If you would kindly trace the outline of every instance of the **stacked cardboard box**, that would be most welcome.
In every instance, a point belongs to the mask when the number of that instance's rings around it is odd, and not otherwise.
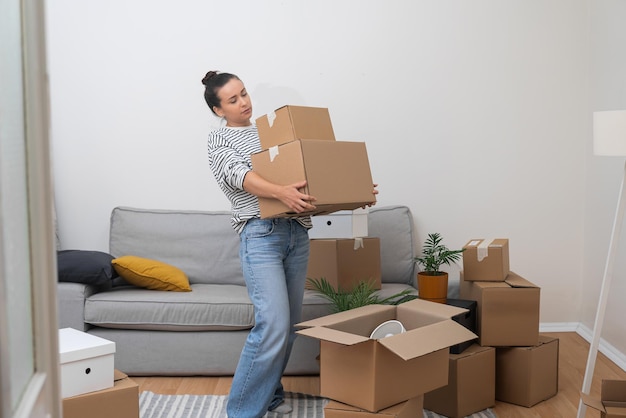
[[[475,334],[450,318],[467,311],[462,308],[417,299],[398,305],[370,305],[300,323],[299,334],[320,340],[320,395],[336,401],[327,407],[327,416],[357,417],[374,416],[390,417],[420,416],[424,394],[447,385],[449,373],[449,347],[476,338]],[[397,320],[403,324],[406,332],[372,340],[371,333],[380,324],[390,320]]]
[[[495,399],[528,407],[532,406],[555,395],[558,390],[558,339],[539,334],[540,287],[510,270],[509,259],[509,239],[472,239],[464,246],[463,261],[463,270],[461,274],[460,295],[462,299],[477,301],[477,331],[479,345],[485,347],[496,347],[496,376]]]
[[[139,418],[139,400],[138,385],[122,372],[114,369],[114,363],[115,343],[111,341],[70,328],[59,329],[59,349],[61,368],[61,390],[63,413],[63,418],[82,418],[88,416],[94,418],[106,418],[114,416],[121,418]]]
[[[251,156],[253,169],[265,179],[274,183],[286,185],[307,180],[303,192],[315,197],[315,210],[307,213],[311,215],[326,214],[342,210],[353,210],[375,201],[372,179],[366,147],[363,142],[336,141],[328,109],[288,105],[280,108],[256,120],[262,151]],[[261,218],[286,217],[298,215],[277,199],[259,198]]]

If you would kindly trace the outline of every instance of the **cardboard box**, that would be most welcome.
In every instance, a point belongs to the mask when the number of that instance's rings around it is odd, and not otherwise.
[[[115,381],[113,387],[99,391],[85,394],[63,399],[62,407],[63,409],[63,418],[83,418],[87,417],[92,418],[139,418],[139,392],[138,385],[125,374],[115,369],[114,377]]]
[[[352,211],[341,211],[326,215],[320,215],[312,217],[313,228],[309,230],[309,239],[334,239],[368,237],[368,217],[369,209],[359,208]]]
[[[65,398],[112,387],[114,382],[114,363],[115,343],[111,341],[71,328],[64,328],[59,330],[59,346],[61,369],[61,383],[62,397]]]
[[[473,344],[461,354],[449,354],[449,372],[448,385],[425,394],[424,401],[424,408],[450,418],[461,418],[495,405],[496,364],[495,360],[496,350],[492,347],[482,347],[477,344]]]
[[[298,139],[330,140],[334,141],[335,137],[329,113],[327,108],[286,105],[256,119],[256,123],[261,144],[261,149],[266,149]]]
[[[477,302],[473,300],[453,299],[447,298],[446,304],[462,308],[467,309],[467,312],[461,313],[452,317],[454,321],[462,325],[471,331],[475,333],[477,332],[476,328]],[[450,347],[450,354],[459,354],[476,342],[475,340],[471,340]]]
[[[477,301],[477,330],[480,345],[487,346],[535,346],[539,341],[540,299],[540,288],[512,271],[503,282],[476,282],[466,281],[462,271],[460,285],[460,298]]]
[[[381,261],[380,238],[358,238],[356,239],[338,239],[322,240],[318,239],[310,240],[310,251],[307,274],[307,278],[318,280],[323,278],[337,290],[349,292],[360,282],[369,282],[375,290],[381,289]],[[311,285],[307,283],[306,287],[311,289]]]
[[[450,346],[476,337],[476,335],[449,318],[464,311],[464,309],[427,301],[416,299],[399,305],[370,305],[300,323],[301,330],[296,333],[320,340],[320,395],[336,401],[361,408],[371,412],[376,412],[446,385],[448,380],[448,359]],[[404,326],[407,332],[379,339],[370,339],[371,332],[380,324],[389,320],[399,320]]]
[[[418,396],[414,398],[382,410],[376,413],[367,411],[351,405],[348,405],[334,401],[330,401],[324,408],[324,418],[369,418],[373,417],[386,418],[414,418],[423,416],[423,396]]]
[[[496,399],[505,402],[530,407],[557,394],[558,390],[558,374],[559,340],[545,335],[541,335],[538,344],[532,347],[520,347],[496,348]]]
[[[359,142],[306,140],[297,140],[251,155],[253,169],[266,180],[278,184],[286,185],[306,180],[307,184],[302,192],[314,196],[316,209],[305,214],[312,215],[327,214],[341,210],[354,210],[376,201],[373,191],[373,183],[365,143]],[[277,199],[259,198],[259,202],[262,218],[302,216],[293,212],[285,205]]]
[[[509,264],[509,246],[508,239],[475,239],[469,241],[464,247],[463,258],[463,268],[465,280],[470,281],[504,281],[510,271]]]
[[[606,379],[602,381],[600,400],[584,393],[580,393],[584,404],[601,412],[601,418],[618,418],[626,416],[626,380],[610,380]]]

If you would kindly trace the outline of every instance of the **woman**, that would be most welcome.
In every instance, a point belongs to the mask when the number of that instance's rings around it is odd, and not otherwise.
[[[205,90],[204,97],[211,111],[226,121],[225,126],[210,133],[208,143],[209,162],[213,173],[220,187],[232,204],[232,225],[240,236],[240,258],[249,296],[254,306],[255,323],[246,340],[233,380],[227,406],[228,418],[261,418],[268,410],[285,414],[291,412],[291,407],[285,403],[281,379],[296,337],[294,324],[300,322],[309,253],[308,229],[312,226],[310,216],[276,219],[260,219],[258,197],[278,199],[297,214],[313,210],[315,198],[299,191],[306,185],[306,181],[285,185],[274,184],[265,180],[252,170],[250,155],[261,150],[257,129],[251,121],[252,111],[251,101],[243,83],[236,75],[211,71],[202,79]],[[374,185],[374,194],[378,193]]]
[[[202,81],[205,87],[205,99],[212,112],[226,121],[225,126],[210,133],[208,143],[209,162],[213,173],[220,187],[232,204],[232,225],[241,237],[240,258],[249,296],[254,306],[255,323],[246,340],[233,380],[227,406],[228,418],[260,418],[269,410],[285,414],[291,412],[291,407],[285,403],[281,379],[296,336],[294,325],[300,321],[309,252],[308,230],[311,226],[310,216],[282,219],[261,219],[257,196],[278,199],[297,214],[315,209],[313,202],[316,198],[298,191],[306,185],[304,181],[285,186],[269,183],[252,170],[250,155],[261,150],[256,126],[251,122],[252,110],[251,100],[241,80],[233,74],[210,71]]]

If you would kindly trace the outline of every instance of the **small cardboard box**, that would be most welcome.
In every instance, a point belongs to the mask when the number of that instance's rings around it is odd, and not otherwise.
[[[558,373],[559,339],[540,334],[539,344],[532,347],[512,347],[496,349],[496,399],[505,402],[530,407],[557,394],[558,390]]]
[[[460,298],[477,301],[477,331],[480,345],[487,346],[535,346],[539,340],[540,302],[540,288],[534,284],[511,271],[504,282],[476,282],[466,281],[462,271],[460,285]]]
[[[274,146],[283,144],[298,139],[330,140],[334,142],[335,137],[329,113],[327,108],[286,105],[256,119],[256,123],[261,144],[261,149],[268,149]]]
[[[61,389],[63,398],[69,397],[113,387],[114,379],[114,363],[115,343],[111,341],[71,328],[64,328],[59,330],[59,346],[61,369]]]
[[[316,198],[315,205],[316,209],[306,213],[296,214],[277,199],[259,198],[260,209],[262,218],[286,217],[327,214],[341,210],[354,210],[376,201],[373,191],[373,184],[366,147],[363,142],[305,140],[297,140],[251,155],[253,169],[261,176],[272,183],[286,185],[306,180],[307,184],[301,191]]]
[[[423,416],[423,396],[419,396],[377,412],[370,412],[354,406],[341,403],[334,401],[330,401],[324,408],[324,418],[371,418],[375,417],[384,418],[415,418]]]
[[[373,413],[446,385],[448,381],[449,346],[475,338],[476,335],[449,318],[465,310],[443,304],[416,299],[399,305],[369,305],[300,323],[299,335],[320,339],[320,395]],[[399,320],[404,326],[407,332],[379,339],[370,339],[371,332],[380,324],[389,320]]]
[[[368,237],[368,215],[369,209],[359,208],[352,211],[341,211],[326,215],[320,215],[312,217],[313,228],[309,230],[309,239],[334,239]]]
[[[463,258],[463,268],[465,281],[504,281],[509,273],[509,246],[508,239],[472,239],[464,247]]]
[[[626,416],[626,380],[613,380],[603,379],[601,387],[601,395],[600,399],[594,398],[584,393],[580,393],[584,404],[601,412],[601,418],[618,418]]]
[[[476,327],[477,306],[477,302],[473,300],[454,299],[448,298],[446,304],[462,308],[467,309],[467,312],[461,313],[452,317],[453,320],[475,333],[477,332]],[[450,354],[459,354],[469,347],[474,344],[475,340],[470,340],[450,347]]]
[[[63,399],[62,405],[63,411],[63,418],[83,418],[87,417],[92,418],[139,418],[139,394],[138,385],[125,374],[115,369],[114,386],[111,388]]]
[[[358,238],[356,239],[316,239],[310,240],[310,253],[307,274],[307,278],[318,280],[324,278],[334,289],[349,292],[360,282],[369,282],[375,290],[381,289],[381,263],[380,238]],[[307,283],[306,287],[311,289],[311,285]]]
[[[450,418],[461,418],[495,405],[496,364],[495,360],[496,350],[492,347],[482,347],[477,344],[473,344],[461,354],[449,354],[449,374],[448,385],[425,394],[424,403],[424,408]]]

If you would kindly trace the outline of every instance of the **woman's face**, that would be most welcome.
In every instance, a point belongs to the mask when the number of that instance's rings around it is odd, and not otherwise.
[[[252,106],[250,98],[241,80],[232,77],[218,92],[218,96],[220,100],[220,107],[215,107],[214,110],[218,116],[226,118],[227,126],[236,127],[249,126],[252,113]]]

